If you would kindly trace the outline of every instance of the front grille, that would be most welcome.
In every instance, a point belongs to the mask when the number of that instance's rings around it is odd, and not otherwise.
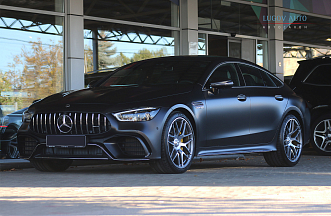
[[[30,129],[37,133],[44,134],[70,134],[74,135],[77,134],[81,135],[86,134],[98,134],[106,132],[110,130],[110,123],[108,119],[103,114],[99,113],[85,113],[69,112],[64,113],[42,113],[34,114],[30,122]],[[59,121],[59,117],[63,115],[69,116],[71,120],[71,125],[67,124],[71,127],[69,131],[68,128],[70,127],[64,128],[68,131],[60,131],[58,123]]]
[[[32,138],[28,137],[19,137],[19,143],[20,149],[19,149],[21,156],[30,156],[33,152],[35,148],[38,144],[36,140]]]

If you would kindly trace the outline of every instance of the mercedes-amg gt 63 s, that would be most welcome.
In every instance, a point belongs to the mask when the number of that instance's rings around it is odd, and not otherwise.
[[[150,59],[132,63],[119,68],[112,74],[98,81],[86,89],[55,94],[34,103],[23,113],[23,123],[18,133],[18,144],[21,157],[29,160],[38,171],[65,171],[71,164],[72,160],[106,160],[110,162],[125,162],[144,161],[149,162],[154,171],[161,173],[183,173],[190,167],[194,157],[206,158],[224,154],[262,152],[267,163],[272,166],[293,166],[297,164],[301,156],[303,145],[309,142],[309,133],[310,115],[306,103],[281,81],[265,69],[244,60],[222,57],[196,56],[177,56]]]

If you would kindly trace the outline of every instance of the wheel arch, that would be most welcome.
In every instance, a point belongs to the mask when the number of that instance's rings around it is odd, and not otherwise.
[[[311,112],[311,124],[317,119],[322,116],[328,114],[330,114],[331,112],[331,105],[319,105],[321,106],[314,107]]]
[[[306,127],[309,127],[309,125],[305,124],[304,117],[303,113],[296,107],[290,107],[284,114],[280,123],[279,128],[279,130],[282,124],[282,123],[286,117],[286,116],[290,115],[294,115],[299,121],[300,125],[301,124],[303,132],[303,138],[304,142],[303,145],[307,144],[309,140],[309,129]]]
[[[177,111],[183,113],[190,121],[192,125],[194,132],[194,136],[197,144],[197,142],[198,134],[196,122],[196,118],[193,112],[189,107],[184,104],[177,104],[169,109],[164,118],[162,126],[162,132],[164,129],[164,127],[167,120],[172,113]],[[196,150],[197,146],[195,143],[194,149],[195,154],[196,156]]]

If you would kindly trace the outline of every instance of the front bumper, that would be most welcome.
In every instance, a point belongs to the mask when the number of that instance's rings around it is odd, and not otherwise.
[[[37,131],[32,128],[31,124],[27,123],[23,123],[18,133],[18,145],[21,157],[21,158],[32,159],[73,159],[77,160],[82,159],[107,160],[122,161],[143,161],[160,158],[161,127],[163,118],[163,115],[159,113],[153,120],[144,122],[119,122],[112,116],[107,116],[111,126],[108,131],[100,134],[85,134],[86,138],[86,147],[72,147],[64,146],[50,147],[46,145],[46,137],[51,134],[41,130]],[[66,134],[55,134],[64,138],[65,138]]]

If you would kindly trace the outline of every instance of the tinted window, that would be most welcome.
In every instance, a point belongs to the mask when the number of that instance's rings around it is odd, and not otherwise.
[[[308,77],[305,81],[307,83],[321,85],[331,85],[331,65],[322,65],[315,68],[315,69]]]
[[[249,66],[250,65],[239,64],[239,66],[242,72],[246,85],[247,86],[264,86],[264,83],[260,73],[261,70],[255,67]]]
[[[213,73],[209,79],[208,83],[210,84],[210,83],[226,81],[230,80],[233,81],[235,87],[240,85],[238,75],[234,65],[232,64],[224,64],[220,66],[213,72]]]
[[[100,86],[127,86],[131,85],[135,86],[148,85],[164,85],[191,84],[196,83],[201,76],[204,72],[210,62],[206,61],[202,61],[162,60],[154,60],[150,61],[145,61],[131,64],[124,67],[120,69],[111,76],[104,82]]]
[[[276,85],[277,87],[281,87],[283,84],[283,82],[282,82],[277,78],[275,76],[268,74],[269,76],[273,81]]]
[[[272,87],[276,87],[275,83],[273,82],[268,74],[263,71],[260,72],[260,73],[262,76],[265,86]]]

